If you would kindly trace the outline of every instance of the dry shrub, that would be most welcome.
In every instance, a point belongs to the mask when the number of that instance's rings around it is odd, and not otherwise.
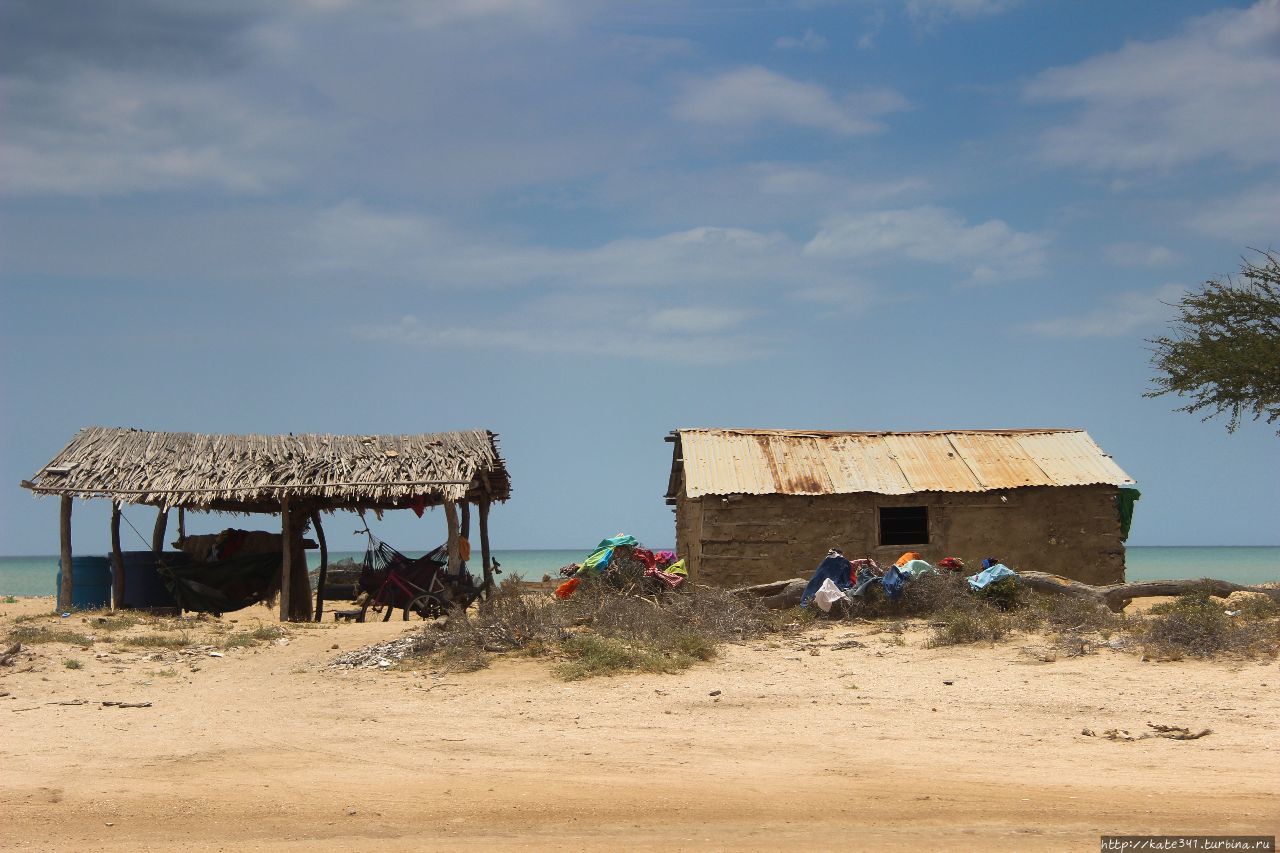
[[[1197,657],[1206,658],[1220,656],[1249,658],[1263,656],[1275,656],[1280,649],[1280,621],[1270,615],[1248,616],[1243,611],[1236,616],[1228,616],[1221,601],[1215,601],[1206,591],[1197,591],[1153,607],[1138,629],[1147,655],[1166,658]],[[1269,612],[1270,608],[1261,606],[1254,609],[1254,613]]]
[[[700,586],[650,597],[627,593],[593,578],[585,580],[568,602],[526,593],[517,582],[504,582],[492,599],[470,614],[453,614],[443,628],[427,628],[420,636],[412,656],[427,656],[447,669],[468,671],[484,667],[491,652],[518,652],[533,655],[561,655],[568,659],[554,670],[564,678],[580,678],[620,671],[675,671],[715,656],[719,643],[751,639],[779,629],[782,615],[740,600],[722,590]]]
[[[1002,639],[1011,629],[1011,619],[996,607],[985,605],[976,609],[950,608],[936,615],[940,621],[926,641],[926,647],[936,647],[984,642],[996,642]]]
[[[1125,626],[1125,618],[1090,600],[1064,595],[1033,594],[1026,596],[1026,607],[1020,612],[1022,626],[1029,630],[1044,628],[1058,632],[1106,632],[1120,630]]]

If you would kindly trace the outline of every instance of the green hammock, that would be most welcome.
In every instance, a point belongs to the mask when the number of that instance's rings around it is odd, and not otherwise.
[[[263,600],[281,570],[283,556],[281,552],[232,557],[224,560],[168,565],[162,560],[157,562],[157,571],[183,610],[198,612],[225,613],[242,609]]]

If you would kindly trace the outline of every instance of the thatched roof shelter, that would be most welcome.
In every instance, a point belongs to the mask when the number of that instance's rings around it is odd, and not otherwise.
[[[119,428],[90,427],[80,430],[64,449],[22,486],[40,494],[111,498],[117,502],[206,511],[279,513],[283,495],[321,510],[402,508],[424,499],[428,507],[450,502],[506,501],[510,495],[510,479],[493,433],[485,430],[409,435],[238,435],[158,432]]]
[[[410,435],[239,435],[157,432],[118,428],[83,428],[55,457],[21,485],[37,494],[61,496],[62,585],[58,604],[68,608],[72,597],[71,510],[73,498],[107,498],[112,501],[113,603],[123,605],[124,572],[118,536],[122,504],[146,504],[159,508],[151,550],[163,552],[168,514],[175,507],[179,514],[179,541],[185,537],[184,511],[280,514],[282,556],[279,580],[281,619],[307,618],[311,592],[304,568],[302,531],[310,524],[317,536],[321,553],[321,588],[328,557],[319,513],[340,510],[372,511],[443,506],[448,530],[448,570],[460,567],[460,540],[469,536],[471,503],[477,505],[485,589],[492,585],[487,516],[492,503],[509,500],[512,485],[493,432],[482,430]],[[317,620],[322,612],[322,592],[315,609]]]

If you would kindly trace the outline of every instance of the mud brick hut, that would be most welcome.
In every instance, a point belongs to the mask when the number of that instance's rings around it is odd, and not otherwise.
[[[1125,565],[1121,510],[1135,493],[1120,490],[1135,483],[1082,429],[958,430],[901,433],[731,429],[680,429],[668,435],[673,451],[667,502],[675,507],[677,552],[686,559],[691,578],[716,585],[738,586],[808,575],[832,546],[851,558],[870,555],[883,564],[912,549],[931,562],[950,555],[968,559],[996,556],[1012,567],[1050,572],[1093,584],[1123,582]]]
[[[343,510],[381,512],[385,510],[443,508],[448,531],[448,564],[451,572],[460,565],[460,538],[469,536],[471,504],[476,505],[485,585],[492,583],[488,525],[490,505],[509,499],[512,485],[493,432],[480,430],[408,435],[240,435],[157,432],[123,428],[92,427],[80,430],[55,457],[21,485],[39,495],[60,496],[61,581],[59,607],[69,607],[73,586],[71,527],[74,498],[105,498],[112,501],[112,606],[121,607],[127,591],[120,541],[121,505],[146,504],[157,508],[151,551],[162,554],[170,510],[178,510],[178,542],[184,540],[186,511],[278,515],[277,580],[281,620],[311,619],[311,591],[303,551],[303,532],[309,527],[319,541],[321,590],[328,560],[320,514]],[[314,619],[321,619],[323,598],[317,595]]]

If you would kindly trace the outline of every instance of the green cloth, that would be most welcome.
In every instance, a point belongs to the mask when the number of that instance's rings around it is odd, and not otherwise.
[[[670,574],[687,577],[688,573],[686,568],[685,559],[682,559],[672,564],[662,571],[664,571]]]
[[[635,537],[621,533],[613,537],[602,540],[593,552],[582,564],[577,574],[585,574],[591,571],[602,572],[606,569],[613,555],[614,548],[621,546],[635,546],[639,543]]]
[[[1142,494],[1136,487],[1120,488],[1115,496],[1120,520],[1122,541],[1127,541],[1131,526],[1135,502],[1139,500]]]

